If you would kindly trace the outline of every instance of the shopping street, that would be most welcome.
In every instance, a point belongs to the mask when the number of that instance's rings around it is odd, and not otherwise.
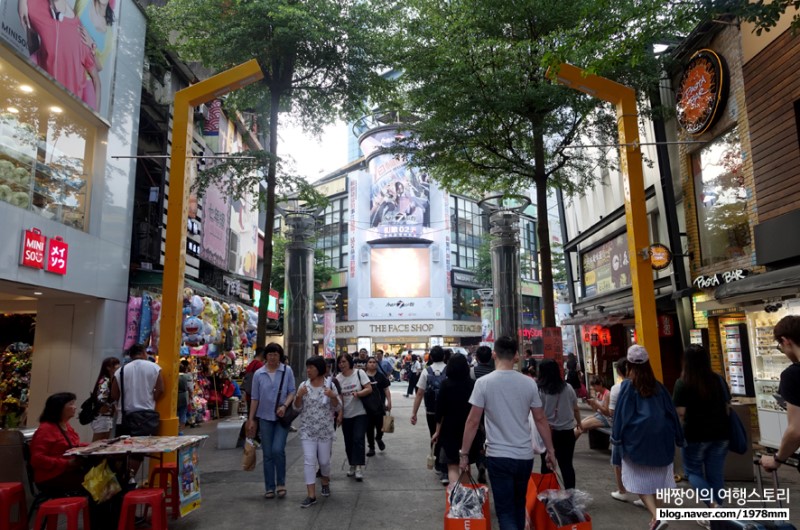
[[[445,504],[444,489],[433,472],[426,468],[428,430],[423,422],[414,427],[409,422],[413,400],[402,397],[407,385],[395,382],[392,386],[392,398],[396,429],[394,434],[385,434],[386,450],[368,459],[364,480],[361,484],[345,476],[346,470],[343,443],[340,434],[335,443],[330,498],[318,497],[317,504],[307,509],[300,509],[300,502],[307,496],[302,476],[303,458],[299,437],[295,432],[289,435],[287,446],[287,498],[265,500],[260,453],[255,471],[241,472],[241,449],[216,450],[216,422],[204,424],[186,434],[208,434],[209,438],[200,454],[203,503],[200,509],[169,525],[176,530],[213,529],[232,527],[247,529],[264,528],[331,530],[364,529],[388,529],[441,530]],[[589,449],[588,435],[578,440],[575,452],[575,464],[579,488],[591,494],[594,500],[589,509],[594,530],[646,528],[650,518],[644,509],[612,499],[609,494],[613,489],[613,475],[609,463],[610,452]],[[790,508],[795,519],[800,512],[800,475],[794,469],[782,468],[779,477],[782,487],[790,487]],[[687,530],[701,528],[693,522],[671,522],[670,529]],[[727,487],[755,487],[753,483],[727,482]],[[679,486],[686,487],[686,481],[680,481]],[[494,519],[491,528],[499,528]]]

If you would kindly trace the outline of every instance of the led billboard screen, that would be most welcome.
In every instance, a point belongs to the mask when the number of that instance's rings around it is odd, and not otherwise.
[[[431,296],[430,261],[430,252],[429,248],[413,247],[377,247],[371,249],[370,258],[371,286],[371,298],[427,298]]]

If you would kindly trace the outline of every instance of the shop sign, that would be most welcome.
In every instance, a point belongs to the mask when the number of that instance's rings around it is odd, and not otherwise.
[[[561,327],[546,327],[542,329],[543,335],[543,351],[545,359],[551,359],[560,360],[563,355],[563,347],[561,331]]]
[[[676,98],[676,106],[678,121],[687,132],[693,135],[698,135],[707,131],[719,117],[727,99],[728,85],[726,67],[723,59],[711,49],[701,49],[692,56],[685,68],[679,83]]]
[[[23,240],[21,258],[21,265],[24,266],[39,269],[44,269],[46,238],[37,227],[32,229],[23,231]]]
[[[667,246],[659,243],[655,243],[649,247],[648,253],[652,269],[656,271],[664,270],[671,264],[672,258],[671,252]]]
[[[631,286],[630,262],[628,251],[627,233],[623,233],[594,248],[581,254],[582,279],[585,297],[591,297]]]
[[[534,339],[541,339],[543,334],[542,329],[536,328],[522,328],[522,334],[523,340],[530,341]]]
[[[476,280],[474,274],[465,272],[452,271],[452,285],[457,286],[476,289],[483,287]]]
[[[670,315],[658,315],[658,333],[659,337],[670,337],[674,336],[674,326],[672,318]]]
[[[708,276],[698,276],[693,282],[694,286],[700,289],[710,289],[722,285],[745,279],[750,273],[750,271],[746,269],[737,269]]]
[[[65,275],[67,271],[68,257],[68,245],[59,235],[50,240],[47,264],[47,271],[56,274]]]

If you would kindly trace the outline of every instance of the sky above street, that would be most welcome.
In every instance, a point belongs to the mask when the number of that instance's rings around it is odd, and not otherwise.
[[[281,157],[288,155],[293,157],[298,174],[305,177],[307,181],[313,182],[347,163],[347,127],[345,123],[336,123],[325,128],[321,137],[317,138],[304,133],[302,129],[292,124],[287,124],[279,134],[279,142],[278,151]]]

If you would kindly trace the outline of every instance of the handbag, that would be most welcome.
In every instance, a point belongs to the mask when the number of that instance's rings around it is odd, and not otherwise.
[[[96,398],[94,390],[87,399],[81,404],[78,416],[79,423],[82,425],[89,425],[97,416],[100,408],[100,404]]]
[[[248,437],[245,442],[244,447],[242,459],[242,471],[251,471],[255,469],[256,463],[256,448],[254,440]]]
[[[394,423],[394,416],[388,414],[383,417],[383,421],[382,432],[387,433],[394,433],[395,428]]]
[[[728,450],[738,454],[746,454],[749,450],[747,438],[747,432],[741,420],[735,411],[728,409],[729,433],[729,443]],[[720,382],[723,388],[723,392],[726,398],[726,404],[730,402],[731,397],[724,380],[720,376]]]
[[[124,365],[120,372],[120,398],[122,418],[120,426],[120,434],[124,434],[132,436],[152,436],[157,434],[160,426],[160,416],[158,412],[154,410],[144,410],[125,413],[124,386]]]
[[[286,374],[286,370],[284,367],[276,399],[275,410],[277,420],[281,425],[287,429],[289,429],[292,423],[299,415],[301,411],[295,410],[293,406],[286,407],[283,417],[277,416],[277,411],[280,405],[280,398]]]

